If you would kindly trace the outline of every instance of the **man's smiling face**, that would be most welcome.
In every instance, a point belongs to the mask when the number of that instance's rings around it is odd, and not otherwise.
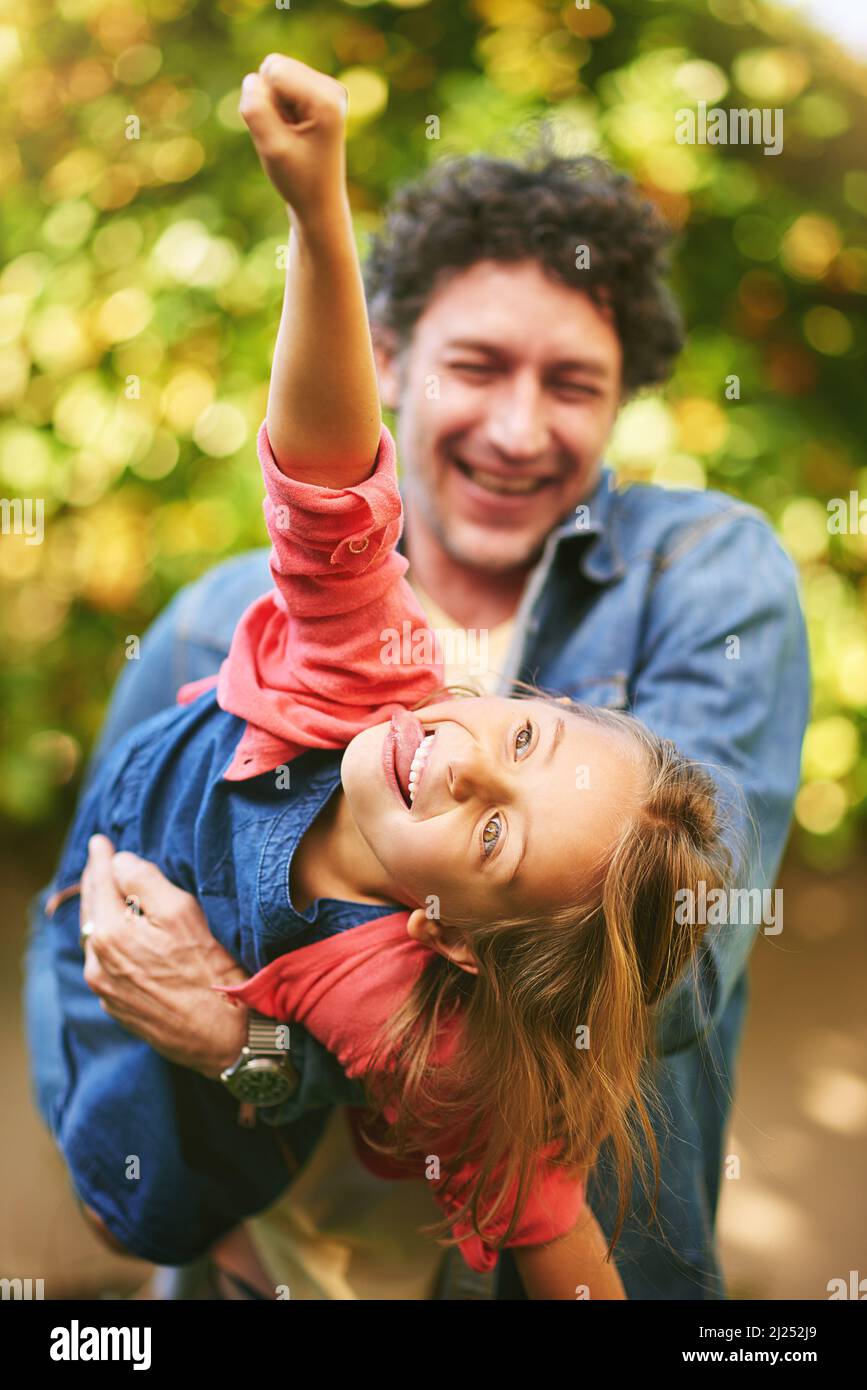
[[[398,411],[397,446],[405,476],[408,536],[420,525],[428,527],[447,554],[458,563],[493,572],[526,568],[538,553],[548,532],[591,492],[599,477],[604,449],[621,402],[622,350],[612,319],[586,295],[549,277],[535,259],[512,263],[482,261],[449,277],[435,292],[415,326],[411,343],[399,362],[380,350],[380,382],[384,403]]]

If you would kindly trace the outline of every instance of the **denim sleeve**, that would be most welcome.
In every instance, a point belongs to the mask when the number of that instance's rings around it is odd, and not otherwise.
[[[809,713],[810,683],[807,641],[795,566],[761,517],[723,517],[687,536],[659,567],[648,611],[641,662],[634,681],[633,712],[660,735],[673,739],[684,754],[706,765],[718,784],[724,809],[730,816],[739,887],[773,887],[785,846],[799,777],[802,741]],[[657,1022],[660,1047],[669,1054],[687,1046],[719,1021],[733,988],[743,970],[761,922],[707,926],[697,962],[697,976],[688,973],[660,1006]]]

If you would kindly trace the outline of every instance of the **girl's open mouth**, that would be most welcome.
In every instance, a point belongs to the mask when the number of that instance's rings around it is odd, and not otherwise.
[[[383,744],[383,758],[387,780],[406,808],[411,810],[417,787],[421,779],[428,750],[434,735],[427,732],[421,722],[412,712],[401,709],[394,713]]]

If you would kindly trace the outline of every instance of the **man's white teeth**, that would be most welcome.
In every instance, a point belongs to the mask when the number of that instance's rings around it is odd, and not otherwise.
[[[416,785],[420,777],[422,769],[426,761],[430,745],[435,735],[430,734],[425,736],[417,749],[412,761],[409,774],[409,798],[411,804],[414,799]]]
[[[522,479],[503,475],[463,464],[463,468],[472,481],[492,492],[503,494],[527,494],[539,491],[544,484],[545,479]]]

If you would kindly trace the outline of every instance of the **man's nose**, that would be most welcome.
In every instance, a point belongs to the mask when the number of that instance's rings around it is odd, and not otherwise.
[[[548,448],[548,428],[543,387],[533,374],[511,376],[501,392],[497,392],[489,417],[487,431],[489,440],[507,462],[522,463],[535,462],[544,456]]]

